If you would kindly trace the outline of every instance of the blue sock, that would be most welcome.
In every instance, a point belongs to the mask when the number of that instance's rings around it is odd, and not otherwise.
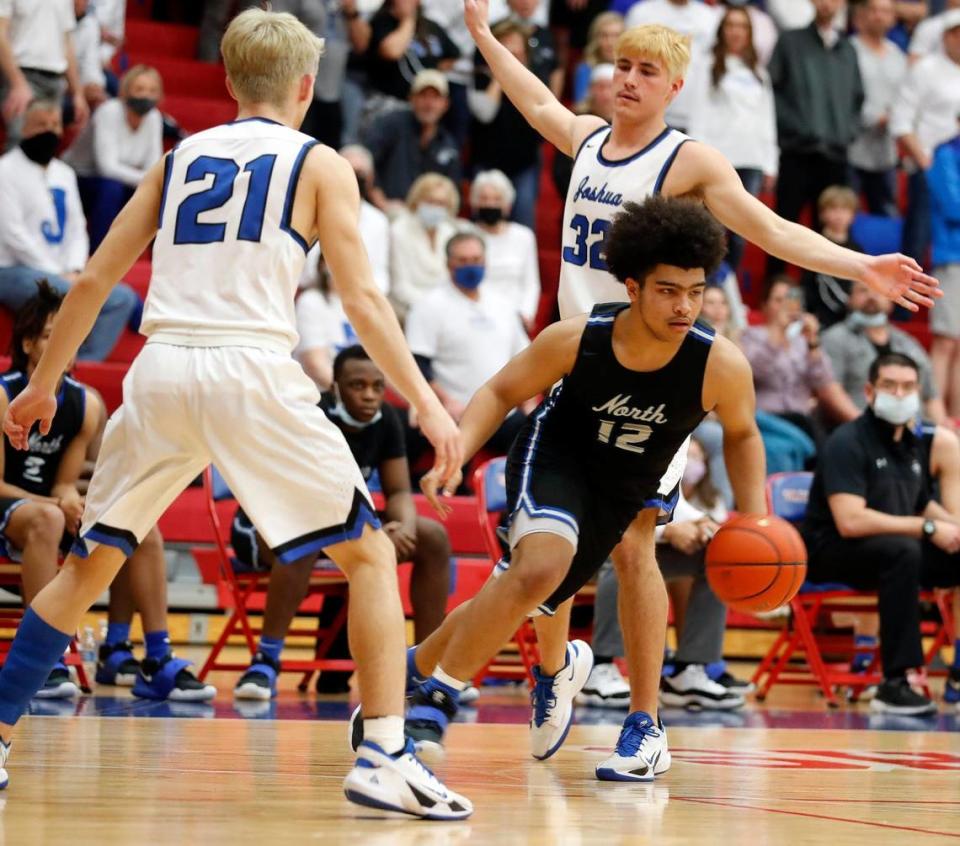
[[[284,646],[285,638],[272,638],[265,636],[261,636],[259,643],[259,651],[276,662],[280,662],[280,656]]]
[[[408,680],[418,684],[422,683],[426,677],[421,674],[415,662],[416,646],[407,649],[407,676]]]
[[[112,645],[130,640],[130,623],[125,623],[109,622],[106,635],[106,644]]]
[[[954,641],[954,655],[952,664],[952,668],[956,669],[960,669],[960,637]]]
[[[52,668],[62,656],[72,637],[52,627],[29,607],[23,617],[0,674],[0,722],[11,725],[15,724],[26,708],[31,698],[46,680]]]
[[[160,630],[158,631],[145,633],[145,639],[146,657],[154,660],[161,661],[171,653],[169,634],[166,630]]]

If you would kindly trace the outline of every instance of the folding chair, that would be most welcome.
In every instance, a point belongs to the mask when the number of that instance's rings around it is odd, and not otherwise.
[[[850,687],[852,702],[868,687],[882,682],[877,649],[865,673],[850,672],[850,658],[863,649],[855,649],[852,637],[846,633],[824,630],[820,619],[838,612],[857,613],[878,613],[876,594],[836,583],[817,584],[806,582],[790,603],[790,613],[774,643],[751,679],[757,686],[757,699],[762,701],[774,684],[814,685],[819,686],[830,708],[840,706],[834,689],[840,686]],[[807,471],[771,474],[766,483],[767,505],[771,512],[795,524],[805,517],[813,475]],[[936,644],[945,642],[952,625],[945,624],[926,657],[928,663],[939,648]],[[939,596],[935,598],[941,609],[946,609],[945,622],[949,620],[949,601]],[[827,663],[824,654],[842,657],[841,662]],[[922,598],[933,599],[932,595],[923,593]]]
[[[477,513],[487,553],[495,566],[504,552],[496,531],[508,504],[505,480],[506,457],[499,457],[490,460],[475,469],[473,476],[473,488],[476,493]],[[479,687],[483,680],[490,676],[509,679],[525,679],[532,686],[532,669],[539,661],[535,629],[528,617],[521,625],[514,636],[515,654],[508,649],[503,650],[476,674],[473,681]]]
[[[4,632],[0,639],[0,667],[5,662],[15,633],[23,617],[24,610],[22,602],[14,606],[0,606],[0,632]],[[67,654],[62,658],[67,667],[74,667],[81,691],[87,694],[91,693],[90,681],[86,673],[77,642],[76,635],[69,642]],[[8,559],[0,557],[0,587],[13,587],[18,593],[21,589],[21,565]]]
[[[208,515],[212,525],[215,542],[214,549],[192,549],[201,572],[216,575],[221,595],[229,602],[230,615],[222,633],[215,643],[199,674],[202,681],[211,670],[241,671],[246,669],[255,654],[262,627],[251,618],[251,612],[261,609],[269,584],[269,571],[234,572],[232,552],[229,548],[230,526],[223,524],[216,503],[234,499],[220,474],[211,466],[203,473],[203,484]],[[282,671],[304,673],[297,689],[305,692],[314,673],[320,671],[354,671],[354,662],[350,659],[332,659],[326,657],[334,641],[346,625],[348,588],[347,580],[331,562],[321,559],[314,568],[307,595],[342,599],[342,606],[328,626],[316,624],[293,625],[288,632],[288,637],[309,637],[315,640],[314,658],[307,660],[282,660]],[[232,638],[241,638],[249,653],[250,660],[240,662],[221,659],[220,654]]]

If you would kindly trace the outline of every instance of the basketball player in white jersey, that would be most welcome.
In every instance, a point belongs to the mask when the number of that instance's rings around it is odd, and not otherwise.
[[[560,318],[590,311],[596,303],[627,300],[625,289],[606,269],[603,244],[612,220],[626,201],[639,202],[653,193],[698,198],[729,229],[758,244],[764,251],[798,265],[843,278],[860,280],[909,309],[933,305],[932,297],[939,296],[936,280],[924,275],[915,260],[899,254],[871,257],[839,247],[813,231],[781,219],[746,191],[731,164],[717,151],[665,126],[665,109],[681,89],[689,60],[689,39],[663,26],[641,26],[626,31],[617,42],[614,82],[616,97],[612,125],[595,116],[577,116],[561,104],[541,81],[492,36],[488,22],[488,0],[465,0],[465,20],[478,48],[506,95],[545,139],[575,160],[563,216],[563,247],[559,294]],[[645,712],[655,726],[668,600],[653,554],[625,542],[612,555],[620,583],[619,608],[626,642],[631,688],[631,712]],[[554,687],[536,686],[541,701],[531,721],[531,746],[534,757],[547,757],[558,749],[570,724],[573,699],[589,674],[589,650],[567,643],[571,602],[564,603],[553,616],[535,618],[541,655],[540,678],[553,675]],[[439,656],[432,650],[417,650],[409,674],[418,678],[430,675]],[[684,445],[662,479],[661,494],[671,491],[682,476],[686,450]]]
[[[351,167],[333,151],[297,131],[312,99],[322,43],[293,16],[253,9],[234,19],[221,42],[229,89],[239,106],[237,121],[193,135],[152,168],[65,299],[44,354],[28,386],[10,405],[4,427],[13,445],[24,449],[34,422],[47,432],[56,409],[55,386],[112,287],[154,238],[153,276],[141,326],[149,340],[124,381],[124,404],[109,422],[88,494],[80,539],[55,580],[35,598],[0,674],[0,768],[4,765],[13,724],[64,648],[83,614],[113,579],[121,564],[175,497],[207,465],[214,462],[279,559],[290,563],[323,548],[351,580],[350,634],[365,714],[376,717],[364,726],[367,741],[343,784],[347,798],[358,804],[435,819],[463,819],[473,811],[468,800],[449,790],[420,764],[403,733],[404,624],[397,588],[393,546],[380,528],[364,482],[343,437],[318,406],[318,391],[290,356],[295,343],[294,296],[309,245],[319,239],[348,316],[371,356],[418,411],[421,428],[437,449],[437,462],[450,471],[460,464],[459,432],[419,373],[391,309],[374,282],[358,230],[359,191]]]

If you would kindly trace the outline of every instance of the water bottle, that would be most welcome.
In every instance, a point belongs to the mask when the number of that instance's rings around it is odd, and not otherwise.
[[[85,626],[80,640],[80,651],[84,669],[87,677],[87,684],[92,685],[96,671],[97,655],[97,645],[94,633],[94,628],[91,626]]]

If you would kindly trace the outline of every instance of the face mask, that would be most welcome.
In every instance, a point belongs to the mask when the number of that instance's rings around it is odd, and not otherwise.
[[[127,97],[124,102],[127,107],[137,115],[142,117],[151,111],[156,106],[157,101],[151,98],[137,97]]]
[[[417,208],[416,212],[418,217],[425,228],[429,229],[433,229],[448,218],[448,212],[445,206],[428,203],[421,203]]]
[[[453,269],[452,274],[454,281],[458,287],[469,290],[475,290],[480,284],[484,277],[485,269],[484,265],[465,265]]]
[[[692,487],[697,485],[703,478],[706,472],[706,465],[702,460],[695,458],[688,458],[682,479],[683,483]]]
[[[503,208],[495,207],[480,207],[475,210],[474,215],[474,219],[479,222],[488,225],[495,225],[504,219]]]
[[[47,166],[54,156],[61,140],[59,135],[51,131],[46,131],[22,140],[20,146],[26,156],[32,161],[43,166]]]
[[[861,330],[867,328],[876,328],[886,326],[888,322],[888,316],[885,312],[880,312],[873,314],[869,314],[859,311],[853,311],[848,316],[846,321],[849,328],[855,331]]]
[[[382,417],[382,410],[378,410],[374,416],[368,421],[360,421],[355,418],[348,412],[339,396],[337,396],[335,405],[331,410],[332,414],[340,419],[346,424],[354,428],[360,429],[364,429],[378,422]]]
[[[878,418],[896,426],[904,425],[919,414],[920,408],[919,394],[914,392],[901,397],[885,392],[877,392],[874,400],[873,409],[874,413]]]

